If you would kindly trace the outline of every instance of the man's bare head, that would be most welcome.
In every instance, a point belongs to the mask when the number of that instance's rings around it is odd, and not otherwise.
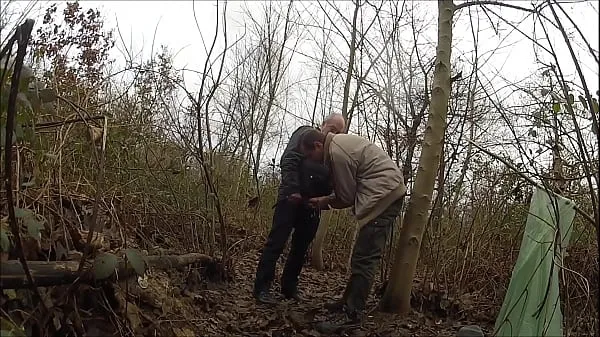
[[[330,132],[336,134],[345,132],[345,120],[342,114],[338,113],[332,113],[324,120],[321,126],[321,132],[325,134]]]

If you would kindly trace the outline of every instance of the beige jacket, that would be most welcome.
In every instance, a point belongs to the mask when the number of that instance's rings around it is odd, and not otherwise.
[[[373,220],[395,201],[404,196],[407,190],[403,180],[403,175],[401,170],[381,148],[361,136],[346,134],[339,134],[335,135],[331,133],[327,135],[324,147],[325,156],[324,161],[326,166],[330,167],[336,199],[330,205],[335,208],[344,208],[353,206],[353,210],[360,227]]]

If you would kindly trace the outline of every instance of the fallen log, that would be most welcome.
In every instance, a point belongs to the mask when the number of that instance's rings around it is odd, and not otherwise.
[[[36,285],[43,287],[69,284],[77,280],[79,275],[77,271],[79,266],[79,261],[27,261],[28,265]],[[215,263],[214,259],[207,255],[194,253],[179,255],[159,255],[146,257],[147,264],[149,268],[164,270],[185,267],[191,264],[197,263],[206,264]],[[0,263],[0,288],[5,289],[15,289],[26,288],[30,286],[21,263],[17,260],[11,260]],[[115,274],[111,278],[117,277],[121,279],[135,275],[135,271],[128,265],[124,259],[119,259]],[[95,281],[92,266],[93,260],[88,260],[85,265],[80,281],[84,283],[91,283]]]

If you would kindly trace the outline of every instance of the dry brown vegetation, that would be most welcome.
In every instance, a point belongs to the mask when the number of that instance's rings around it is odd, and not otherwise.
[[[80,3],[53,4],[37,19],[27,49],[16,105],[15,140],[6,152],[5,136],[13,69],[2,66],[1,90],[2,164],[10,151],[12,206],[8,203],[6,185],[1,190],[2,262],[24,258],[32,263],[33,276],[53,280],[34,291],[21,271],[18,290],[1,287],[2,329],[17,335],[20,326],[28,336],[104,336],[108,335],[187,336],[317,336],[309,323],[323,313],[320,306],[341,292],[355,233],[353,220],[347,211],[324,212],[321,225],[328,227],[323,253],[323,271],[313,268],[309,259],[301,280],[307,302],[297,306],[285,303],[273,308],[257,306],[251,298],[251,285],[258,254],[268,232],[278,184],[278,169],[267,150],[282,147],[294,111],[306,106],[302,123],[320,123],[320,118],[342,106],[355,131],[379,143],[404,170],[408,184],[412,189],[429,106],[435,46],[419,44],[427,23],[417,4],[357,2],[347,14],[331,3],[311,4],[328,15],[301,23],[299,12],[309,4],[265,3],[243,14],[250,19],[247,34],[223,48],[210,48],[205,69],[200,70],[201,87],[192,90],[183,80],[183,71],[174,68],[172,52],[164,45],[149,60],[128,59],[123,69],[117,69],[109,56],[118,39],[117,31],[103,24],[103,14]],[[597,197],[598,171],[598,97],[565,79],[558,59],[552,59],[524,83],[514,83],[510,100],[496,97],[492,83],[479,74],[477,54],[469,63],[451,70],[463,74],[453,80],[444,145],[411,298],[413,313],[400,317],[375,312],[357,335],[384,336],[409,335],[413,336],[453,335],[459,326],[474,322],[491,334],[518,252],[533,188],[523,176],[532,178],[575,200],[581,211],[574,220],[574,231],[560,278],[565,330],[569,336],[593,335],[598,330],[598,222]],[[318,95],[300,104],[292,92],[300,87],[287,75],[299,41],[313,39],[317,47],[312,70]],[[401,223],[397,223],[369,306],[374,309],[390,272]],[[350,61],[326,46],[328,34],[342,34],[358,61]],[[69,264],[70,277],[87,270],[74,284],[63,268],[38,273],[34,261]],[[14,208],[23,247],[17,247],[9,213]],[[555,3],[535,8],[539,15],[562,10]],[[114,257],[130,263],[118,275],[114,273]],[[301,28],[319,24],[321,36],[313,36]],[[546,28],[570,21],[547,18]],[[221,41],[226,30],[221,22],[214,41]],[[496,158],[478,149],[472,142],[484,145]],[[498,158],[506,158],[519,172],[505,166]],[[186,260],[164,257],[195,253]],[[533,48],[548,50],[544,42],[534,42]],[[413,37],[400,36],[400,26]],[[360,25],[350,21],[357,12]],[[8,53],[14,61],[16,45]],[[593,224],[581,214],[590,214]]]

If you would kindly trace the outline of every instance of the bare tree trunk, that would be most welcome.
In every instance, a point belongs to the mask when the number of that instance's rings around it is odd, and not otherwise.
[[[388,312],[407,313],[410,309],[410,298],[413,280],[419,255],[420,247],[422,238],[428,218],[428,210],[431,206],[432,196],[437,171],[439,167],[441,150],[442,150],[451,83],[450,78],[450,66],[452,38],[452,25],[454,5],[452,1],[443,0],[438,2],[438,43],[435,70],[432,91],[430,111],[424,136],[418,170],[401,231],[390,279],[381,302],[381,309]]]
[[[328,228],[328,224],[322,223],[318,228],[313,244],[312,252],[311,257],[311,263],[314,268],[318,270],[324,270],[323,253],[323,249],[324,243]]]
[[[349,48],[350,50],[349,60],[344,89],[342,107],[342,113],[344,117],[347,121],[346,126],[346,133],[349,128],[350,122],[348,114],[349,93],[352,75],[354,71],[354,67],[356,51],[356,42],[357,24],[357,20],[358,12],[360,8],[360,0],[357,0],[353,16],[352,27],[351,40]]]
[[[311,117],[311,121],[312,125],[315,125],[316,112],[319,95],[321,89],[323,77],[323,73],[325,66],[325,61],[327,49],[326,47],[329,34],[327,34],[327,39],[325,34],[325,30],[323,28],[323,44],[321,61],[319,67],[319,71],[318,80],[315,98],[313,106],[313,109]],[[325,21],[322,26],[325,27]]]
[[[350,54],[348,67],[344,89],[342,108],[342,114],[346,120],[346,133],[349,128],[350,124],[348,113],[348,107],[350,84],[354,67],[356,48],[357,20],[358,14],[360,7],[360,0],[357,0],[353,16],[350,49]],[[328,229],[326,224],[322,224],[318,228],[313,244],[312,254],[311,258],[312,264],[316,269],[321,270],[323,265],[322,257],[322,253],[324,242]]]
[[[325,269],[322,252],[322,248],[326,232],[326,231],[321,230],[320,231],[321,227],[325,227],[330,224],[333,218],[334,213],[337,213],[337,211],[330,211],[329,214],[328,221],[325,223],[321,222],[317,231],[315,239],[313,242],[313,246],[311,250],[311,264],[315,269],[319,270],[323,270]],[[321,249],[316,249],[316,245],[317,241],[320,242]]]

